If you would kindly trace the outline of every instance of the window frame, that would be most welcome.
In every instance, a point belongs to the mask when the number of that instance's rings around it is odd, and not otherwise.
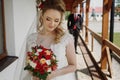
[[[7,56],[6,44],[6,40],[5,29],[5,22],[4,9],[4,0],[1,0],[1,6],[0,6],[2,10],[1,14],[2,12],[2,21],[3,33],[3,53],[0,53],[0,60]]]

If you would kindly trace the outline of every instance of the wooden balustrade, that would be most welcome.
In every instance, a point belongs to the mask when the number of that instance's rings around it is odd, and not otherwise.
[[[104,41],[101,35],[96,33],[87,27],[86,26],[82,26],[85,27],[82,29],[87,29],[88,31],[88,33],[89,31],[92,37],[91,51],[94,51],[93,48],[94,47],[93,42],[94,44],[93,38],[96,39],[102,46],[102,41],[105,43],[103,44],[107,47],[105,49],[107,53],[105,57],[106,57],[108,66],[108,73],[109,71],[111,78],[112,76],[112,72],[111,65],[112,67],[111,63],[113,63],[111,61],[110,50],[116,53],[112,53],[119,56],[120,57],[120,48],[115,45],[115,44],[111,42],[107,39],[104,39]],[[81,35],[86,35],[84,33]],[[102,55],[102,50],[101,53]],[[85,40],[85,39],[84,38],[84,40]],[[89,42],[89,41],[88,40],[88,42]],[[120,58],[119,58],[119,59],[120,59]]]
[[[104,42],[104,44],[108,47],[113,51],[116,52],[114,54],[118,55],[120,58],[120,48],[115,45],[115,44],[111,42],[107,39],[105,39]],[[88,29],[88,30],[91,34],[91,36],[92,36],[101,44],[102,43],[102,39],[101,35],[98,34],[93,31],[85,26],[84,27]],[[93,44],[92,43],[92,45],[93,45]]]

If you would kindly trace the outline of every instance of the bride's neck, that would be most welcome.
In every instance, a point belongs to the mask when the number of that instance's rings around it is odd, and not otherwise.
[[[47,36],[54,36],[55,32],[54,34],[54,31],[48,32],[50,31],[43,30],[39,33],[42,33],[42,35]]]

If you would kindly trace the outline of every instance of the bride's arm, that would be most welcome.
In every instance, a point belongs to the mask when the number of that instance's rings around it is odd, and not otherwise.
[[[71,39],[68,44],[66,48],[66,55],[68,63],[68,66],[65,67],[52,72],[48,77],[47,80],[51,79],[51,78],[55,77],[66,74],[72,72],[74,72],[76,69],[77,64],[76,63],[76,56],[75,52],[74,43],[73,39]]]

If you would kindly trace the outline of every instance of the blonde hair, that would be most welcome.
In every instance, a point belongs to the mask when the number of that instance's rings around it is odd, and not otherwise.
[[[43,8],[41,10],[41,14],[39,19],[40,23],[40,26],[38,28],[40,32],[40,28],[42,27],[43,23],[42,18],[41,18],[47,10],[52,9],[59,11],[61,14],[61,20],[58,26],[55,30],[55,43],[61,42],[60,41],[61,38],[64,34],[64,30],[61,25],[63,18],[63,16],[65,12],[65,5],[63,1],[61,0],[46,0],[43,5]]]

